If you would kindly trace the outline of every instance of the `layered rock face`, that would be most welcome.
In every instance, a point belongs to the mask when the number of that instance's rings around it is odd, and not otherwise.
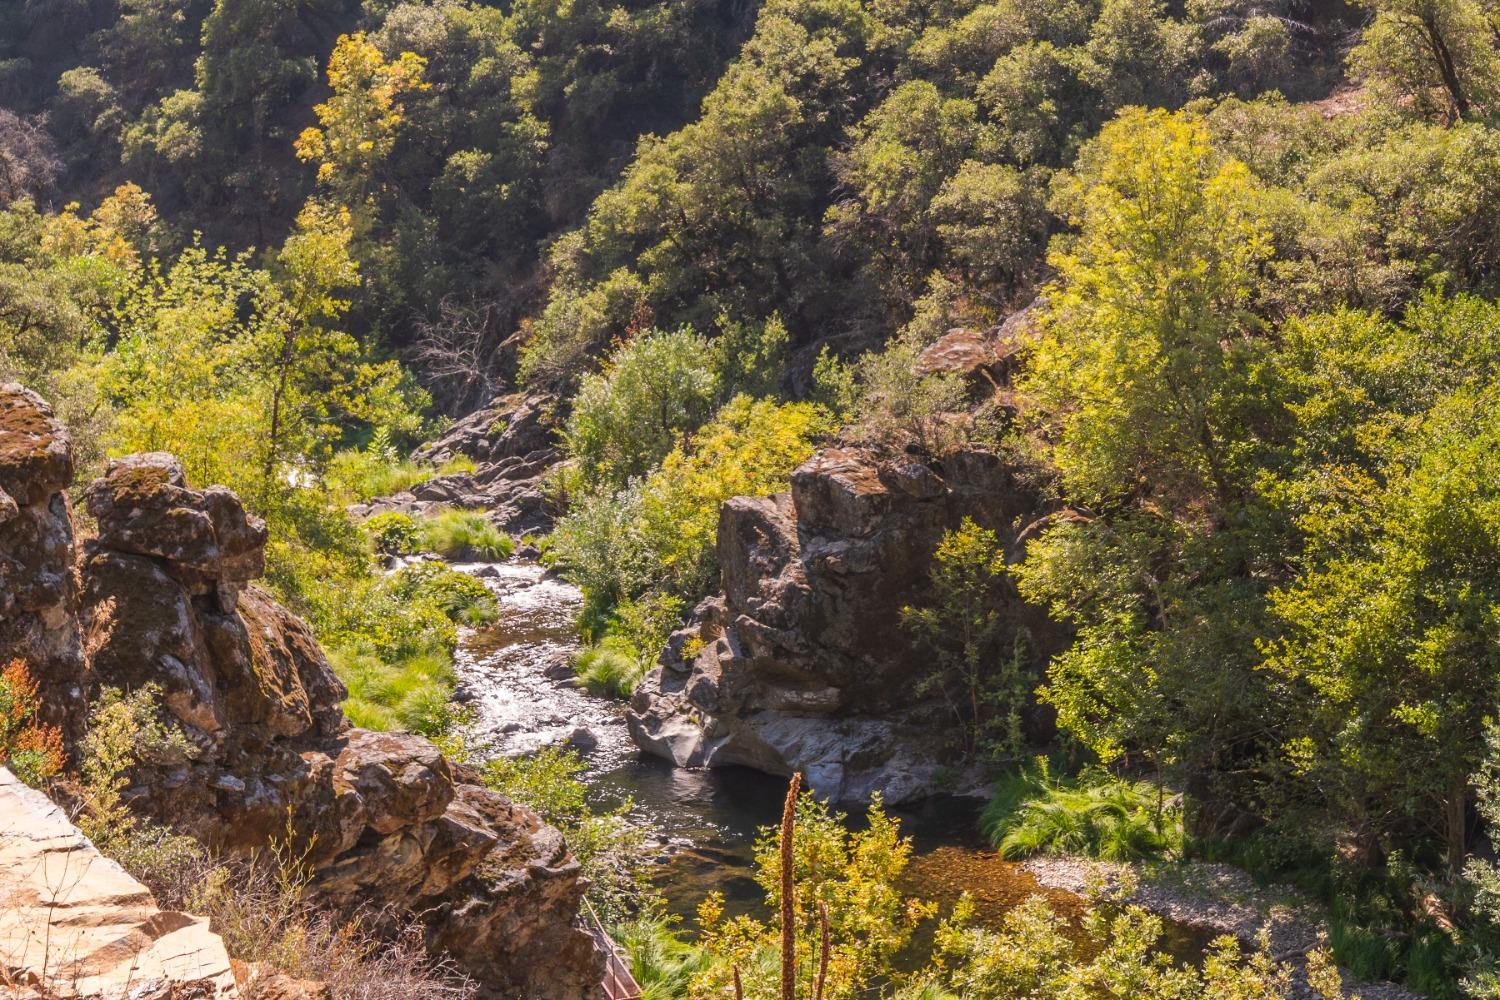
[[[788,494],[731,500],[722,507],[716,545],[723,593],[699,604],[686,628],[673,635],[657,666],[637,688],[628,719],[637,744],[682,766],[746,766],[783,775],[797,769],[821,796],[862,802],[878,791],[893,804],[923,797],[944,786],[963,793],[976,775],[954,777],[953,716],[946,707],[917,696],[916,682],[930,671],[900,621],[903,606],[924,603],[932,555],[943,533],[970,516],[1015,548],[1027,525],[1047,510],[1032,470],[1010,466],[990,451],[961,451],[936,463],[851,445],[823,450],[793,473]],[[919,359],[923,370],[963,375],[974,403],[1009,408],[1009,381],[1030,311],[988,331],[953,330],[933,344]],[[1016,626],[1027,629],[1044,649],[1057,640],[1057,626],[1015,597],[1004,611]]]
[[[10,772],[0,767],[0,992],[7,996],[65,998],[129,997],[135,1000],[229,1000],[239,995],[224,944],[209,928],[207,919],[159,909],[148,890],[93,847],[46,796],[20,783]]]
[[[159,686],[166,709],[198,750],[190,761],[145,766],[124,794],[133,808],[225,852],[247,854],[291,833],[309,852],[316,892],[329,904],[379,911],[376,920],[420,919],[434,951],[445,952],[495,996],[545,1000],[580,1000],[597,995],[601,964],[588,935],[576,926],[584,884],[560,834],[447,760],[424,738],[351,729],[338,706],[346,693],[306,626],[251,583],[262,572],[265,529],[228,490],[192,490],[171,455],[151,454],[116,461],[83,495],[99,532],[82,546],[78,590],[56,588],[53,621],[83,649],[97,684],[133,689],[149,683]],[[31,659],[42,626],[16,617],[25,626],[0,634],[0,661],[23,655],[52,691],[80,683],[83,655],[59,661],[67,672],[53,678],[53,660]],[[36,565],[33,534],[0,536],[0,567]],[[59,490],[67,478],[59,470],[12,492],[17,476],[5,481],[8,495],[41,504],[42,485]],[[66,500],[57,494],[46,504],[62,550],[72,535]],[[12,392],[0,398],[44,418],[41,401]],[[61,704],[75,728],[82,694]],[[15,432],[0,432],[0,455],[16,450]]]
[[[72,447],[65,429],[42,399],[16,383],[0,384],[0,667],[17,656],[26,662],[42,685],[44,721],[64,728],[67,737],[77,737],[84,717],[88,674],[80,643],[76,612],[78,585],[74,569],[73,520],[66,489],[73,477]]]
[[[950,455],[940,466],[857,447],[825,449],[794,472],[789,494],[731,500],[722,508],[717,542],[723,593],[700,604],[687,628],[674,634],[659,663],[637,689],[628,720],[637,744],[682,766],[744,765],[778,774],[799,770],[820,795],[861,802],[878,790],[892,804],[930,795],[952,762],[952,716],[945,707],[917,699],[914,686],[925,671],[901,623],[901,607],[922,601],[932,554],[943,533],[969,516],[1013,542],[1042,505],[1027,477],[992,454],[978,450]],[[1046,618],[1016,599],[1007,613],[1041,637],[1053,630]]]
[[[461,455],[478,463],[475,472],[436,477],[403,493],[383,497],[352,510],[358,517],[390,510],[425,515],[447,507],[486,510],[499,527],[513,534],[550,531],[554,518],[541,488],[543,476],[559,459],[550,397],[517,393],[498,397],[491,404],[454,424],[444,435],[414,452],[413,459],[438,465]]]

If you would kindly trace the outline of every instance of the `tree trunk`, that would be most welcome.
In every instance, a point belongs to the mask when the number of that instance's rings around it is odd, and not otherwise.
[[[1456,874],[1462,870],[1467,860],[1467,809],[1468,785],[1466,780],[1459,780],[1449,791],[1445,809],[1446,817],[1448,864],[1450,871]]]

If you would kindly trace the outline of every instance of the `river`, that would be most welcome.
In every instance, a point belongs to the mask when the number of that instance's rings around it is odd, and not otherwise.
[[[758,830],[780,818],[786,780],[746,769],[685,770],[640,752],[628,736],[622,703],[593,696],[571,685],[569,662],[578,645],[574,625],[582,594],[534,562],[517,558],[500,564],[461,564],[454,567],[482,578],[497,597],[501,614],[494,625],[463,631],[456,663],[464,701],[475,711],[477,735],[499,753],[518,755],[571,740],[582,749],[590,767],[585,777],[593,804],[611,807],[631,798],[636,819],[648,829],[661,856],[657,884],[671,912],[682,915],[690,928],[699,902],[712,890],[724,893],[730,913],[747,911],[760,903],[761,893],[753,878],[753,846]],[[936,798],[917,810],[895,810],[905,833],[913,837],[914,855],[903,888],[946,909],[965,891],[975,900],[977,921],[993,925],[1011,908],[1032,894],[1046,895],[1058,911],[1074,916],[1082,910],[1078,896],[1042,887],[1024,868],[986,849],[976,832],[974,803]],[[1199,941],[1173,934],[1169,950],[1193,953],[1202,947]]]

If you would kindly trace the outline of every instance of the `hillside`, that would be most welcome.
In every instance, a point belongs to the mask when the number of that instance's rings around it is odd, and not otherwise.
[[[1495,716],[1500,707],[1500,409],[1500,13],[1484,0],[633,0],[629,3],[454,0],[31,0],[0,6],[0,373],[16,474],[0,481],[0,665],[0,763],[56,799],[170,911],[196,912],[145,839],[224,863],[226,894],[202,902],[234,960],[247,961],[225,899],[260,898],[254,858],[267,849],[328,926],[354,915],[364,962],[406,955],[420,989],[536,997],[589,995],[606,956],[567,931],[586,898],[652,997],[784,996],[777,965],[809,996],[937,997],[1500,995]],[[919,872],[944,850],[971,851],[962,890],[985,901],[989,865],[1043,855],[1139,864],[1153,887],[1225,864],[1299,896],[1298,948],[1216,948],[1130,903],[1162,892],[984,907],[924,901]],[[662,783],[744,768],[801,784],[784,832],[756,836],[708,822],[724,801],[661,792]],[[900,837],[946,809],[961,817],[937,843]],[[108,750],[109,712],[151,751]],[[329,967],[275,968],[346,996]],[[680,865],[703,862],[703,892],[673,895]],[[528,906],[546,933],[522,941]]]

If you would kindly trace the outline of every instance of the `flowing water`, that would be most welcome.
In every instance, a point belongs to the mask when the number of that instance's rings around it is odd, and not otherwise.
[[[759,828],[779,820],[786,780],[745,769],[683,770],[638,751],[627,734],[622,703],[593,696],[571,685],[570,658],[578,647],[573,624],[582,599],[578,590],[529,560],[514,559],[500,564],[469,564],[456,566],[483,579],[499,599],[500,615],[495,625],[464,631],[457,660],[462,696],[475,711],[479,736],[501,753],[516,755],[571,741],[582,750],[590,768],[585,777],[595,806],[613,806],[629,798],[634,802],[636,818],[651,831],[661,861],[657,883],[671,911],[685,916],[689,927],[698,904],[712,890],[724,893],[730,914],[752,909],[763,897],[753,878],[753,845]],[[977,920],[991,924],[1029,895],[1045,894],[1060,913],[1077,915],[1082,901],[1069,893],[1043,888],[1021,867],[985,849],[976,832],[974,803],[936,798],[914,811],[893,810],[914,840],[914,857],[905,877],[907,892],[949,907],[965,891],[975,900]],[[1171,949],[1188,955],[1201,949],[1196,936],[1178,934]]]

